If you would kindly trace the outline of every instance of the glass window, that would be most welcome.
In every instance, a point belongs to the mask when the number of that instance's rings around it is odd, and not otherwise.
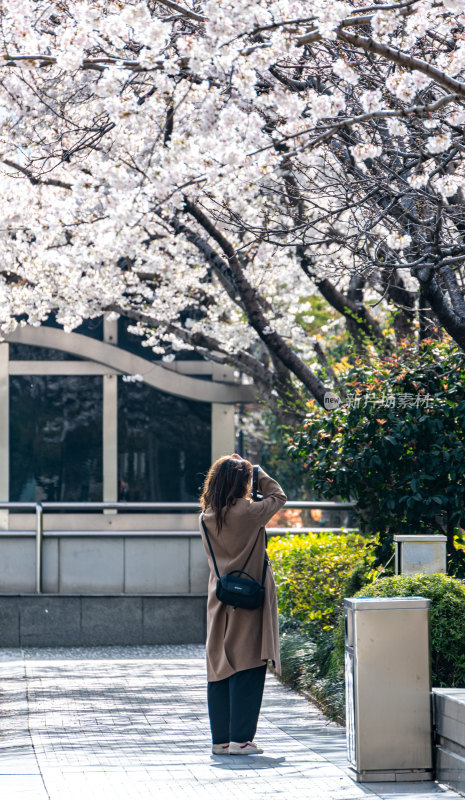
[[[73,333],[82,334],[98,340],[103,340],[103,317],[102,316],[91,319],[84,320],[81,325],[80,325],[73,330]],[[41,324],[45,326],[58,329],[63,332],[62,326],[56,321],[55,315],[51,313],[46,321]]]
[[[39,361],[49,360],[56,361],[68,361],[83,360],[79,357],[65,351],[57,350],[50,348],[27,345],[13,342],[9,344],[9,356],[10,360]]]
[[[120,500],[157,502],[194,501],[198,500],[200,488],[210,464],[211,452],[211,407],[209,403],[194,401],[167,394],[145,384],[127,382],[119,378],[118,391],[118,476]]]
[[[102,501],[102,378],[97,376],[11,376],[10,381],[10,500],[15,501]]]

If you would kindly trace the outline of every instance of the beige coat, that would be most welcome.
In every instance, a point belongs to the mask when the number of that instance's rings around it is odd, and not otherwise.
[[[272,568],[268,566],[265,583],[265,600],[262,608],[251,610],[226,606],[219,602],[215,594],[217,578],[204,534],[200,523],[201,533],[210,568],[207,611],[207,675],[209,681],[223,680],[238,671],[261,666],[270,658],[273,662],[280,673],[279,635],[276,590]],[[217,530],[214,511],[210,508],[205,509],[204,519],[210,539],[220,575],[243,568],[259,532],[259,538],[245,570],[256,580],[261,581],[265,549],[265,538],[264,527],[274,514],[283,506],[287,499],[278,483],[260,469],[258,477],[259,492],[264,496],[264,500],[254,503],[247,499],[238,499],[228,512],[220,534]]]

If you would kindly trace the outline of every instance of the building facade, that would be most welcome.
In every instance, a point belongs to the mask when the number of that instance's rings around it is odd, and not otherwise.
[[[234,451],[234,403],[251,399],[250,387],[237,385],[231,370],[187,355],[169,363],[153,358],[151,350],[143,347],[139,338],[127,333],[127,320],[111,321],[100,319],[87,323],[84,330],[67,334],[55,325],[19,328],[0,348],[0,388],[2,413],[0,423],[0,501],[38,501],[89,502],[108,501],[195,501],[204,475],[211,461],[223,453]]]
[[[162,608],[183,608],[197,628],[186,641],[201,640],[205,616],[194,610],[205,601],[207,566],[198,530],[198,513],[195,508],[143,509],[97,508],[94,503],[196,503],[205,474],[213,460],[235,448],[234,414],[236,404],[253,401],[252,387],[236,384],[232,370],[202,360],[188,352],[167,363],[142,346],[140,338],[129,334],[127,320],[111,321],[98,319],[69,334],[52,322],[39,327],[21,327],[0,346],[0,502],[22,504],[13,508],[0,507],[0,609],[13,608],[11,620],[0,624],[0,642],[66,643],[66,627],[51,622],[49,597],[57,599],[57,614],[61,614],[65,597],[79,597],[85,608],[92,608],[89,625],[98,624],[104,601],[90,598],[113,598],[107,608],[117,615],[94,642],[113,643],[120,620],[114,597],[128,597],[125,609],[136,603],[141,622],[138,641],[161,641],[170,632],[160,623],[150,627]],[[94,635],[88,630],[72,636],[74,643],[89,643]],[[24,604],[33,609],[30,636]],[[31,594],[43,596],[46,608],[36,602],[26,598]],[[186,636],[182,620],[176,623],[176,636]],[[43,523],[43,535],[38,533],[38,519]],[[46,503],[61,503],[61,507],[49,508]]]

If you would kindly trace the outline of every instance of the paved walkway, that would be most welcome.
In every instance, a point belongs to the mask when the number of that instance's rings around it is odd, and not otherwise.
[[[211,756],[205,695],[204,649],[196,646],[154,647],[0,650],[0,797],[4,800],[144,800],[149,798],[199,800],[239,797],[243,800],[299,800],[354,800],[382,798],[386,800],[406,800],[415,794],[414,800],[458,800],[458,795],[433,783],[378,784],[362,785],[355,783],[345,771],[345,743],[342,729],[328,722],[316,709],[268,675],[257,740],[264,745],[265,755],[249,757]]]

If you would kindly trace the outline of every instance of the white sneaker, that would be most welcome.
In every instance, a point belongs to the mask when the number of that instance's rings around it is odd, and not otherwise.
[[[253,742],[247,742],[243,743],[231,742],[229,746],[229,755],[239,755],[262,754],[264,751],[260,748]]]
[[[229,754],[229,747],[230,747],[229,743],[224,743],[226,744],[213,744],[212,747],[212,753],[215,754]]]

